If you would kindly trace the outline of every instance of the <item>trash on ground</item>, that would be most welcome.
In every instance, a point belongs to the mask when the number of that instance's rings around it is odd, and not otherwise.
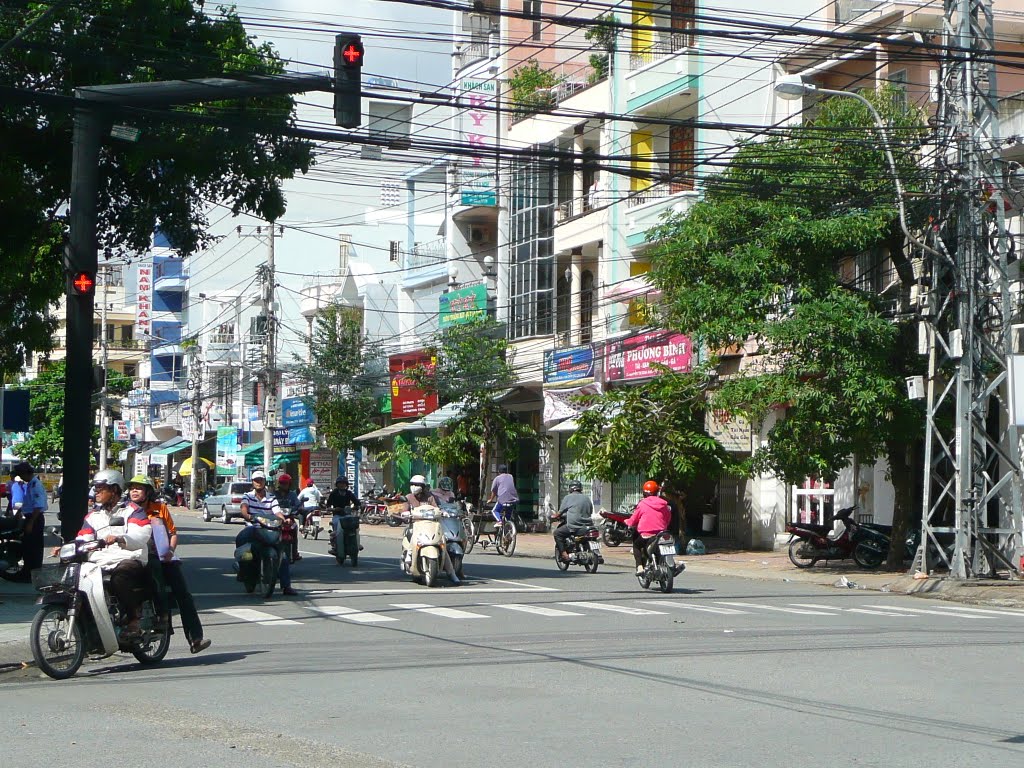
[[[852,589],[859,588],[856,582],[851,581],[845,576],[841,576],[839,580],[834,583],[834,587],[847,588]]]
[[[691,539],[687,544],[685,554],[689,556],[700,555],[706,554],[706,548],[703,542],[698,539]]]
[[[919,580],[924,580],[929,578],[928,573],[920,571],[916,571],[912,579]]]

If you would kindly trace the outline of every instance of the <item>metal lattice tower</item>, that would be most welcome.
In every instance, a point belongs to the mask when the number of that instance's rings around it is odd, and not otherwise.
[[[999,147],[992,0],[944,0],[943,58],[939,114],[940,198],[947,200],[937,222],[925,310],[929,357],[922,541],[914,566],[925,572],[937,557],[947,561],[953,579],[979,578],[1007,570],[1018,577],[1017,561],[1022,551],[1021,488],[1018,429],[1008,421],[1008,362],[1012,347],[1012,324],[1018,303],[1012,296],[1007,271],[1008,237],[1003,199],[1004,169]]]

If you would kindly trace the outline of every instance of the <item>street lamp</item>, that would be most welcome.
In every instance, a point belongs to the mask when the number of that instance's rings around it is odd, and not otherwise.
[[[787,74],[779,77],[774,86],[775,93],[781,98],[788,101],[798,100],[814,93],[853,98],[859,101],[869,110],[879,134],[882,146],[896,189],[896,201],[898,206],[901,229],[908,240],[934,256],[942,256],[937,251],[910,234],[906,221],[903,186],[891,150],[885,123],[873,104],[859,93],[824,88],[805,82],[799,74]]]
[[[448,286],[450,291],[456,289],[458,285],[459,267],[456,262],[450,262],[448,270]]]

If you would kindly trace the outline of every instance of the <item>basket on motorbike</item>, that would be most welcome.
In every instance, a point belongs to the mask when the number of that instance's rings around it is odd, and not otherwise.
[[[71,568],[65,564],[45,564],[31,571],[31,579],[33,587],[38,591],[43,592],[58,591],[70,586],[72,577]]]
[[[342,530],[347,531],[355,530],[359,528],[359,518],[357,515],[347,514],[339,517],[339,523]]]

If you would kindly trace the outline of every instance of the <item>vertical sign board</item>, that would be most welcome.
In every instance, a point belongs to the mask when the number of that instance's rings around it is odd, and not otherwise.
[[[389,370],[391,386],[391,414],[393,418],[405,418],[425,415],[438,409],[437,393],[427,393],[417,386],[406,372],[411,368],[424,367],[430,370],[436,365],[436,358],[424,351],[393,355],[389,359]]]
[[[458,102],[464,109],[461,116],[461,131],[463,144],[471,153],[468,163],[462,164],[460,172],[460,203],[464,206],[495,206],[497,202],[497,163],[494,151],[496,144],[498,117],[498,80],[492,77],[463,77],[458,84]]]
[[[328,450],[310,450],[310,477],[318,487],[326,492],[329,489],[333,488],[335,471],[335,458],[333,452]]]
[[[236,475],[238,468],[238,429],[234,427],[222,427],[217,427],[216,452],[216,463],[219,475]]]
[[[141,335],[148,337],[152,332],[153,263],[149,262],[139,266],[137,272],[136,303],[136,327]]]

